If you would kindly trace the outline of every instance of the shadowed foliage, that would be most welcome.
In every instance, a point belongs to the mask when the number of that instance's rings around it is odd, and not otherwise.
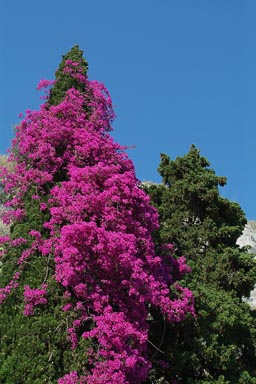
[[[181,383],[201,384],[220,383],[256,383],[255,320],[254,315],[242,298],[248,296],[256,281],[256,262],[250,254],[236,245],[237,238],[241,235],[246,221],[244,213],[239,205],[221,196],[218,189],[226,184],[226,178],[217,176],[206,158],[202,157],[198,149],[193,144],[188,154],[173,161],[166,155],[162,154],[159,171],[163,181],[161,185],[154,184],[144,187],[151,197],[152,202],[159,212],[161,227],[155,234],[156,244],[173,243],[176,250],[176,255],[185,255],[192,271],[184,277],[183,283],[193,291],[195,296],[196,318],[190,318],[183,324],[165,326],[165,336],[161,348],[169,358],[170,368],[164,373],[159,369],[159,375],[163,374],[166,380],[174,379]],[[159,333],[156,328],[154,338],[157,345],[159,338]]]

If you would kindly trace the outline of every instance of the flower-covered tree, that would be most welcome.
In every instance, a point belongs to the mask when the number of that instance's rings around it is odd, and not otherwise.
[[[2,171],[5,190],[10,197],[4,221],[11,224],[11,236],[1,238],[4,248],[2,255],[3,269],[1,275],[2,286],[0,294],[3,309],[1,321],[10,321],[8,325],[0,325],[1,338],[4,344],[1,357],[0,378],[2,383],[24,383],[42,383],[75,384],[79,383],[98,384],[135,384],[145,382],[152,364],[148,351],[150,320],[150,312],[156,311],[164,316],[168,322],[178,322],[184,319],[188,312],[193,313],[193,300],[191,292],[179,285],[177,281],[187,269],[184,258],[173,259],[171,247],[167,245],[163,254],[156,254],[151,234],[158,226],[158,214],[152,206],[135,175],[134,166],[125,153],[125,148],[114,142],[109,132],[114,115],[110,97],[105,87],[96,81],[89,81],[86,74],[87,66],[78,47],[74,47],[64,58],[56,75],[56,82],[40,81],[39,88],[51,87],[46,100],[38,112],[28,111],[16,130],[10,160],[16,164],[13,172]],[[17,376],[14,367],[22,344],[29,342],[28,326],[32,331],[32,340],[26,348],[27,354]],[[15,329],[15,335],[8,329],[13,325]],[[35,348],[31,354],[29,348]]]

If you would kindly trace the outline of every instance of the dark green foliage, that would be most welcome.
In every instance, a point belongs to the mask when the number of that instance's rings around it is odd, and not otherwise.
[[[28,259],[20,280],[20,288],[27,284],[32,288],[37,288],[47,281],[48,287],[48,304],[36,307],[34,316],[26,318],[23,314],[24,307],[23,300],[23,289],[19,288],[9,296],[5,303],[1,305],[0,316],[0,384],[40,384],[45,383],[49,384],[58,383],[56,379],[73,370],[82,371],[86,362],[86,351],[89,343],[83,340],[73,352],[70,348],[70,344],[67,338],[67,331],[73,320],[68,313],[62,310],[65,303],[63,297],[63,288],[54,281],[54,261],[52,255],[44,256],[37,251]],[[28,234],[32,230],[38,230],[45,239],[49,236],[48,231],[42,225],[49,220],[49,212],[40,210],[38,200],[32,199],[35,192],[32,188],[28,192],[24,202],[26,215],[22,221],[11,226],[11,239],[22,237],[28,240],[28,246],[32,241],[32,237]],[[62,70],[67,59],[80,63],[84,74],[87,70],[87,64],[82,56],[83,52],[76,45],[64,57],[56,74],[56,82],[52,90],[48,101],[50,105],[56,105],[62,101],[67,90],[72,87],[79,89],[79,83],[67,74],[63,74]],[[0,272],[0,287],[5,286],[9,282],[17,268],[17,262],[25,245],[9,249],[2,261]],[[57,175],[54,181],[58,182],[64,180],[66,175]],[[45,188],[45,199],[47,200],[48,194],[52,184]]]
[[[65,65],[66,60],[71,60],[71,61],[79,63],[83,74],[86,75],[88,69],[88,65],[86,61],[83,57],[83,51],[79,49],[78,45],[76,45],[65,55],[63,55],[62,61],[59,66],[58,70],[55,72],[56,82],[54,86],[51,90],[50,95],[48,102],[49,105],[58,105],[63,99],[67,90],[73,87],[80,91],[84,91],[84,86],[77,80],[73,78],[67,73],[63,73],[63,69]]]
[[[36,252],[28,261],[21,278],[20,286],[40,287],[42,283],[48,282],[48,304],[37,308],[33,317],[24,317],[23,289],[19,288],[9,296],[8,300],[1,306],[0,317],[0,382],[4,384],[27,384],[56,383],[63,372],[69,372],[71,366],[76,364],[76,356],[78,351],[74,352],[70,351],[70,344],[67,340],[67,329],[71,321],[62,310],[64,304],[62,288],[51,278],[54,264],[50,254],[48,258],[41,255]],[[48,220],[48,215],[42,213],[39,209],[39,204],[37,200],[31,200],[29,193],[25,205],[27,215],[25,219],[11,228],[11,235],[13,239],[23,237],[31,241],[29,231],[36,228],[47,237],[47,231],[42,230],[43,223]],[[17,262],[24,246],[9,250],[4,258],[0,277],[1,285],[7,285],[16,268]]]
[[[22,304],[18,304],[18,295],[9,298],[8,303],[3,308],[0,315],[1,322],[0,333],[1,348],[0,353],[0,382],[4,384],[27,384],[56,383],[58,378],[71,369],[81,371],[81,355],[84,356],[84,361],[86,364],[86,350],[87,346],[85,341],[74,351],[70,350],[70,345],[67,339],[67,329],[70,322],[68,318],[61,308],[61,297],[58,291],[59,287],[55,284],[54,296],[48,300],[47,308],[38,308],[33,317],[24,317],[22,313],[23,308]]]
[[[159,379],[162,374],[167,383],[174,379],[181,383],[220,384],[256,383],[256,324],[248,305],[241,300],[243,296],[248,297],[256,281],[256,263],[252,256],[244,250],[240,250],[236,244],[236,240],[242,233],[246,220],[243,212],[239,205],[220,196],[219,187],[225,185],[226,181],[225,177],[218,177],[213,170],[209,168],[209,162],[201,156],[198,149],[192,146],[188,154],[173,161],[167,155],[162,155],[159,171],[163,179],[163,185],[145,186],[160,214],[160,229],[155,235],[156,244],[174,243],[177,256],[185,255],[193,272],[184,276],[183,285],[191,289],[195,295],[196,318],[189,318],[182,324],[165,326],[165,337],[160,349],[166,354],[157,353],[159,358],[168,357],[170,368],[164,374],[162,368],[155,368]],[[159,345],[159,326],[164,321],[157,317],[155,321],[151,337],[155,345]]]

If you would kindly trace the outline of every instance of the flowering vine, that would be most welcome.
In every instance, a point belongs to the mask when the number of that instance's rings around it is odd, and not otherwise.
[[[79,338],[92,340],[92,347],[88,348],[89,364],[84,373],[73,371],[58,379],[58,384],[75,384],[79,383],[98,384],[137,384],[146,380],[151,364],[147,351],[150,307],[158,309],[169,322],[182,321],[188,312],[193,313],[193,297],[189,290],[178,285],[176,280],[188,271],[183,257],[176,261],[172,256],[172,249],[162,255],[156,255],[151,233],[158,227],[158,214],[150,204],[149,198],[142,189],[135,175],[134,166],[125,153],[125,148],[114,142],[109,133],[114,116],[111,99],[105,87],[96,81],[89,81],[79,68],[78,63],[67,60],[63,72],[70,75],[83,86],[83,92],[71,87],[64,98],[58,105],[43,104],[38,112],[27,111],[26,115],[17,128],[10,159],[16,164],[13,172],[2,170],[2,174],[5,191],[12,196],[6,205],[11,208],[5,212],[4,219],[7,223],[25,220],[27,213],[23,197],[33,189],[32,199],[39,202],[39,211],[47,213],[49,217],[43,226],[43,233],[35,227],[30,233],[30,240],[2,238],[2,242],[8,251],[8,247],[23,246],[17,265],[17,271],[9,285],[1,289],[0,298],[4,301],[12,290],[17,288],[25,263],[34,255],[39,254],[54,261],[54,268],[42,275],[42,285],[38,287],[24,286],[24,316],[33,316],[35,307],[47,305],[47,298],[52,292],[46,287],[49,274],[64,288],[65,305],[62,310],[73,319],[67,333],[72,348],[76,349]],[[39,88],[50,87],[52,83],[44,80],[39,83]]]

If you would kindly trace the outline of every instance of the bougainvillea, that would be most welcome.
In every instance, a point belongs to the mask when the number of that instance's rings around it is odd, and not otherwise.
[[[3,287],[0,292],[2,301],[18,286],[25,266],[33,256],[40,254],[53,263],[54,267],[42,272],[42,284],[37,287],[24,286],[24,316],[33,316],[35,306],[47,306],[47,298],[52,294],[46,283],[50,274],[63,287],[65,304],[62,309],[70,321],[67,336],[74,350],[81,338],[92,340],[87,352],[88,363],[84,373],[73,371],[58,380],[58,384],[75,384],[79,383],[98,384],[137,384],[143,382],[147,377],[151,364],[147,351],[150,308],[156,308],[170,322],[182,321],[188,312],[193,313],[193,297],[189,290],[178,285],[176,281],[187,269],[183,258],[174,259],[171,251],[156,256],[152,233],[158,226],[158,214],[136,178],[134,167],[125,152],[125,148],[114,142],[109,133],[114,116],[111,99],[105,87],[96,81],[89,81],[80,69],[79,64],[68,59],[62,71],[78,81],[83,91],[73,88],[68,90],[64,99],[57,105],[51,105],[46,101],[37,112],[27,111],[25,117],[17,128],[10,159],[16,164],[13,172],[3,170],[2,175],[6,193],[12,196],[6,205],[11,208],[6,211],[4,218],[6,223],[21,221],[26,217],[26,207],[23,202],[27,193],[33,191],[32,199],[38,202],[39,211],[47,213],[48,218],[41,231],[35,228],[29,233],[31,240],[2,238],[7,253],[9,247],[24,246],[17,263],[16,272],[7,287]],[[51,82],[41,81],[38,88],[49,87]]]

